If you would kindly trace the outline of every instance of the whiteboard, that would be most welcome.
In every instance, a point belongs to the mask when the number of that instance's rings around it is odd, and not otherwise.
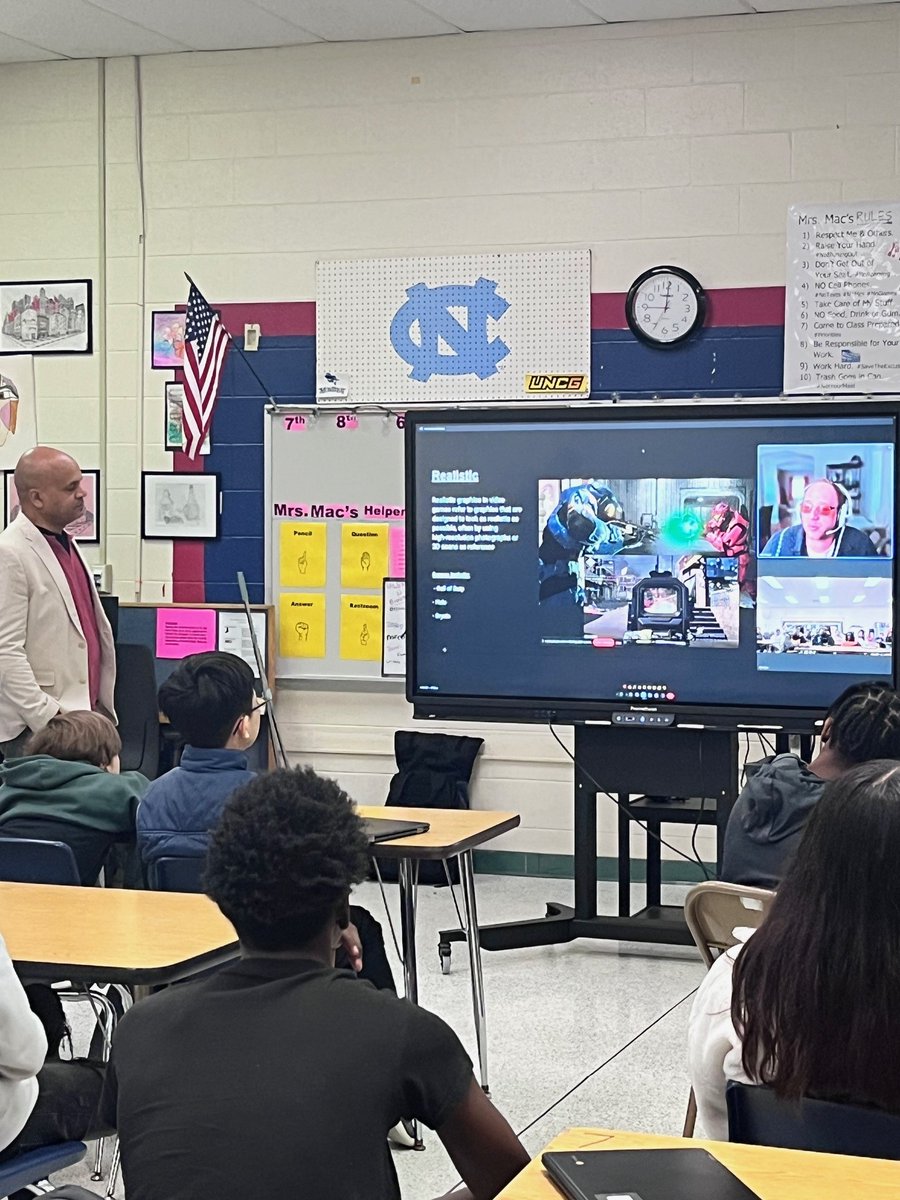
[[[275,679],[382,680],[383,579],[396,572],[402,560],[404,525],[404,439],[402,414],[391,411],[317,410],[314,405],[268,408],[265,427],[265,581],[267,602],[275,606],[276,642]],[[375,568],[385,532],[390,546],[387,567],[363,583],[358,567],[351,578],[341,555],[351,533],[372,550],[370,557]],[[304,575],[297,574],[298,555],[283,562],[282,545],[286,525],[303,548]],[[324,636],[317,642],[320,618],[324,619]],[[397,680],[383,680],[384,686],[395,690]],[[324,571],[317,574],[319,557],[324,558]],[[347,657],[346,650],[368,657]]]

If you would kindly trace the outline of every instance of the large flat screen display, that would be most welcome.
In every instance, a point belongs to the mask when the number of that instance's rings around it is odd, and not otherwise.
[[[854,401],[843,404],[630,405],[589,409],[415,412],[407,420],[410,663],[407,692],[421,715],[494,715],[547,721],[647,707],[681,714],[704,713],[738,725],[778,714],[818,716],[852,680],[894,677],[893,629],[895,492],[898,404]]]

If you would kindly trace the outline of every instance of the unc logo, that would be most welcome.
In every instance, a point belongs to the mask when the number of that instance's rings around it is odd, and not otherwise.
[[[481,277],[472,285],[445,285],[432,288],[421,282],[407,289],[407,300],[395,314],[390,326],[390,341],[396,353],[412,367],[410,378],[425,383],[433,374],[450,375],[476,374],[482,380],[497,372],[497,364],[510,353],[509,347],[498,337],[488,339],[487,319],[499,320],[509,308],[509,302],[496,292],[497,282]],[[462,324],[452,312],[451,308],[466,308],[467,324]],[[419,328],[419,341],[412,340],[411,329],[417,321]],[[441,341],[448,350],[441,351]]]

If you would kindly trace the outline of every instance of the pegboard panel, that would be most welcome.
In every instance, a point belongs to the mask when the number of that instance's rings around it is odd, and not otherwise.
[[[533,374],[590,374],[590,251],[582,249],[500,254],[318,261],[316,273],[316,323],[317,375],[337,377],[348,387],[347,399],[353,402],[400,405],[468,400],[497,401],[527,398],[526,377]]]

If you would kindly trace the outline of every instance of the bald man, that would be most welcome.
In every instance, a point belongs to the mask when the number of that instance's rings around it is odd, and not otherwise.
[[[97,710],[114,718],[115,658],[113,636],[90,573],[74,541],[64,529],[84,513],[85,498],[80,467],[67,453],[40,445],[22,455],[14,471],[21,512],[0,535],[0,749],[7,758],[18,755],[31,732],[42,729],[58,711]]]
[[[771,537],[760,553],[760,557],[794,557],[801,556],[811,558],[847,557],[869,557],[877,555],[876,547],[865,533],[847,523],[851,501],[846,491],[827,479],[813,480],[805,489],[800,504],[800,523],[780,531]]]

